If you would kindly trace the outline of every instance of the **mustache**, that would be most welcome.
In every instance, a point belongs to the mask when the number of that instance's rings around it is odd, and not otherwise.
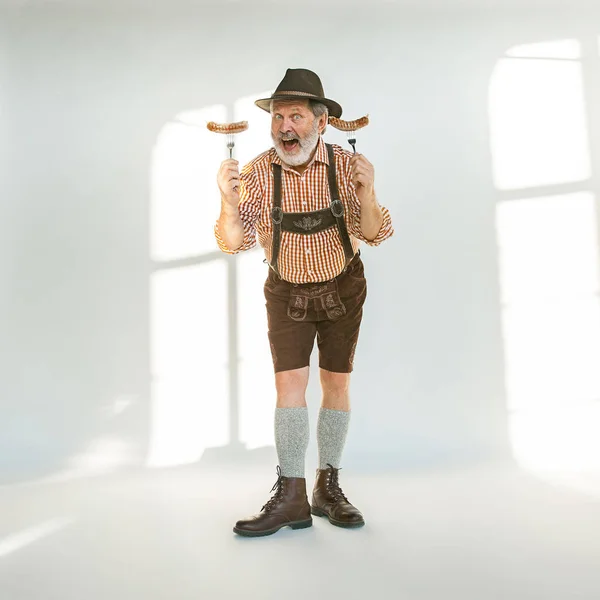
[[[301,142],[302,138],[296,135],[279,133],[276,136],[278,140],[282,141],[286,141],[297,140]]]

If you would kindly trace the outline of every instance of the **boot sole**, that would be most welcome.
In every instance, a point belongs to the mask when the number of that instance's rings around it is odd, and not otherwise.
[[[250,531],[236,528],[235,526],[233,529],[234,533],[244,537],[261,537],[271,535],[275,533],[281,529],[285,527],[289,527],[294,530],[299,529],[310,528],[313,524],[312,518],[308,519],[308,520],[292,522],[283,524],[275,528],[269,530],[261,531]]]
[[[356,522],[352,523],[338,521],[330,517],[326,512],[319,508],[311,505],[311,512],[314,516],[323,517],[327,517],[330,523],[335,526],[343,528],[357,528],[361,527],[365,525],[365,521]]]

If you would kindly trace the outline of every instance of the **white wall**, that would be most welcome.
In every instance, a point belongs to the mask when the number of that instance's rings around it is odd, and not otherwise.
[[[588,13],[413,13],[386,5],[363,14],[334,11],[305,15],[273,6],[251,9],[226,4],[203,11],[157,15],[71,11],[54,8],[4,12],[0,67],[0,148],[11,148],[2,167],[1,237],[2,327],[0,394],[0,475],[6,479],[58,470],[93,440],[103,439],[118,445],[126,461],[144,463],[151,424],[149,358],[149,181],[153,147],[163,124],[181,112],[223,103],[264,90],[274,89],[287,67],[307,67],[319,72],[328,94],[342,103],[349,119],[369,112],[373,121],[360,140],[360,148],[376,166],[378,195],[394,216],[396,236],[379,248],[363,250],[369,283],[369,295],[353,381],[353,422],[346,453],[346,464],[414,465],[509,455],[495,231],[495,198],[491,175],[487,108],[489,80],[496,60],[512,45],[579,35],[590,30]],[[115,419],[106,418],[116,401],[126,398],[132,405]],[[315,411],[319,401],[313,385],[310,402]],[[212,228],[212,221],[197,223],[198,229]]]

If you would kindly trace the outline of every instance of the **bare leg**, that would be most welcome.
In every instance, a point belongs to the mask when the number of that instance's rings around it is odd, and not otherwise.
[[[322,408],[345,411],[350,411],[349,387],[350,381],[350,373],[336,373],[320,368],[320,376],[322,391]]]
[[[275,373],[275,381],[277,393],[277,408],[306,407],[306,402],[305,395],[309,377],[309,367],[307,366],[302,368]]]

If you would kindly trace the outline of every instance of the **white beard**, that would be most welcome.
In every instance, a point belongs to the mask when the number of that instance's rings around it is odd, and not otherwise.
[[[286,164],[290,166],[297,166],[302,165],[308,162],[312,153],[315,149],[319,140],[318,121],[319,120],[315,119],[313,130],[303,138],[298,138],[298,143],[300,147],[300,151],[295,154],[291,154],[287,153],[280,138],[271,134],[275,149],[280,159]]]

